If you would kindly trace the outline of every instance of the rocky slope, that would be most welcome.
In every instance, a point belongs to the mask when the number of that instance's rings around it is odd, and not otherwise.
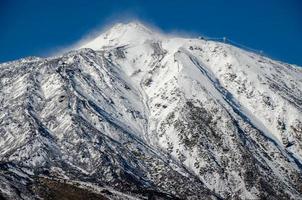
[[[64,55],[48,58],[30,57],[0,65],[0,199],[57,199],[80,199],[84,196],[95,199],[302,199],[302,71],[299,67],[283,63],[222,43],[200,39],[184,38],[158,33],[139,23],[117,24],[93,40]]]

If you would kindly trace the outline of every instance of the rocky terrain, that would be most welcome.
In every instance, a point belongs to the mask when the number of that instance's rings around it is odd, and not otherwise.
[[[225,43],[193,38],[186,38],[160,33],[136,22],[125,24],[117,24],[90,41],[65,54],[47,58],[30,57],[10,62],[0,64],[0,199],[181,199],[302,199],[302,68],[270,59],[261,55],[246,51]]]

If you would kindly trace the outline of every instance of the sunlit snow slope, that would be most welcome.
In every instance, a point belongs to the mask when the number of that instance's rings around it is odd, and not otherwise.
[[[35,198],[46,198],[52,191],[59,192],[53,184],[53,180],[67,188],[65,193],[69,196],[68,187],[72,187],[109,199],[258,199],[302,199],[302,71],[299,67],[283,63],[222,43],[200,39],[178,37],[157,32],[137,22],[125,24],[117,24],[94,39],[70,52],[60,56],[45,59],[32,57],[6,63],[0,64],[0,173],[0,196],[10,199]]]

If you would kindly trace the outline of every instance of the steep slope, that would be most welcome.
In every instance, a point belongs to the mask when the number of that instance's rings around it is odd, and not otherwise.
[[[59,190],[53,187],[53,181],[62,183],[67,191],[77,191],[76,195],[83,195],[83,190],[93,192],[91,196],[102,195],[94,198],[124,199],[128,198],[183,199],[265,199],[302,199],[302,100],[302,71],[298,67],[278,62],[222,43],[197,39],[181,38],[154,32],[140,23],[133,23],[116,25],[95,39],[73,51],[60,56],[45,59],[32,57],[0,65],[0,133],[1,137],[0,146],[1,169],[0,190],[4,198],[47,198],[44,190],[39,190],[41,184],[47,187],[49,194]],[[105,190],[110,192],[99,193]]]

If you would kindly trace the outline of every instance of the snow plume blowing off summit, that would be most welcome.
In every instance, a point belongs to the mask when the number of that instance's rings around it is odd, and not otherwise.
[[[0,160],[0,198],[9,199],[82,199],[88,197],[94,199],[302,199],[302,71],[299,67],[273,60],[228,44],[203,39],[189,38],[161,33],[138,22],[116,24],[89,41],[82,42],[70,51],[50,58],[29,57],[11,62],[0,64]]]

